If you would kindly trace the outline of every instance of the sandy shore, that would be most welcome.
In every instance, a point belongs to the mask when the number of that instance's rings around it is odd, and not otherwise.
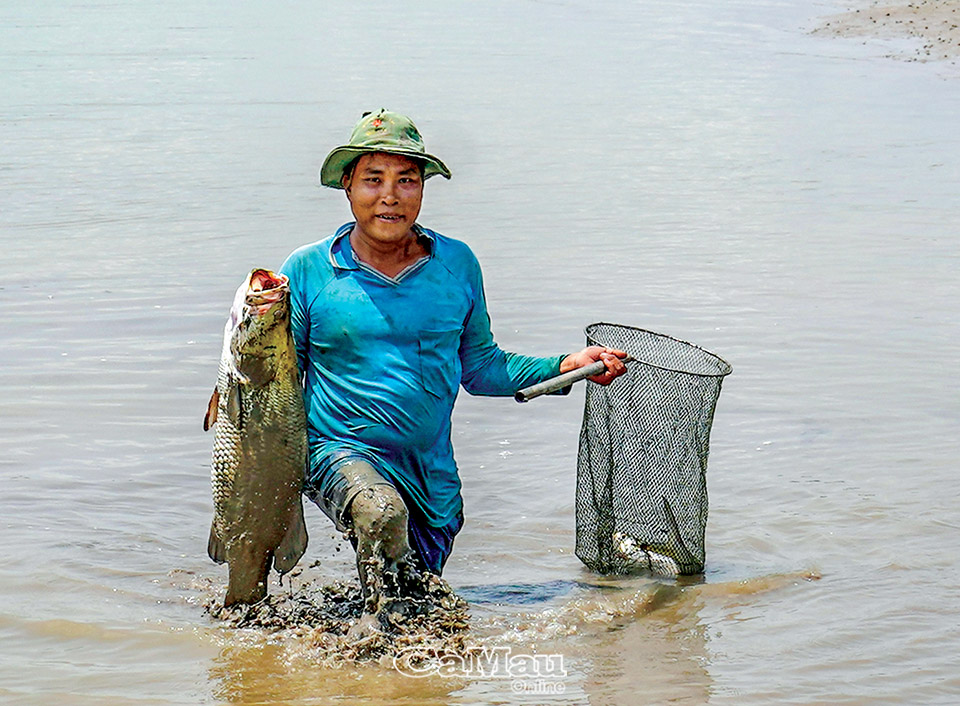
[[[893,56],[910,60],[927,61],[956,60],[960,55],[960,0],[916,0],[908,3],[873,2],[840,14],[825,17],[820,26],[812,31],[816,34],[844,37],[857,37],[887,39],[915,39],[908,48],[896,51]]]

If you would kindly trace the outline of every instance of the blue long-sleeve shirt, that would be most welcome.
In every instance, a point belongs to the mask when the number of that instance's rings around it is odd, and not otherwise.
[[[431,527],[451,527],[462,511],[460,483],[451,442],[451,415],[460,384],[471,394],[512,396],[516,390],[557,375],[563,355],[544,358],[519,355],[501,350],[494,341],[486,306],[479,263],[467,245],[416,225],[416,231],[427,247],[430,255],[393,279],[354,259],[348,238],[354,224],[349,222],[328,238],[296,250],[280,269],[290,279],[292,328],[302,372],[312,467],[319,459],[347,449],[372,458]]]

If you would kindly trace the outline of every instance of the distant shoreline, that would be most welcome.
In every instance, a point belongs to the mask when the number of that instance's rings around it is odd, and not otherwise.
[[[813,30],[813,34],[852,38],[862,37],[884,39],[915,39],[919,45],[913,50],[898,51],[893,57],[916,61],[935,61],[954,60],[960,57],[960,0],[914,0],[910,2],[872,2],[845,12],[824,17],[817,28]]]

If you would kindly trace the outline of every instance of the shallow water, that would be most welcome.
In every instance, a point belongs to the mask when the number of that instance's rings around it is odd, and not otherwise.
[[[954,703],[960,695],[957,550],[958,310],[959,73],[954,63],[909,63],[885,58],[889,45],[809,34],[822,16],[845,8],[829,3],[733,0],[725,3],[540,2],[360,7],[340,1],[317,5],[34,3],[0,7],[4,40],[0,46],[0,235],[4,276],[0,289],[0,479],[4,555],[0,562],[0,701],[21,704],[295,704]],[[575,466],[583,392],[529,403],[462,397],[455,414],[455,445],[464,483],[467,522],[444,576],[469,598],[477,636],[518,653],[562,654],[566,676],[541,680],[477,679],[407,678],[389,666],[321,670],[301,645],[219,626],[201,604],[224,587],[225,571],[207,560],[210,438],[201,429],[232,291],[250,266],[277,266],[293,248],[324,236],[349,217],[343,195],[316,187],[316,169],[362,111],[383,106],[412,114],[455,178],[429,181],[422,223],[470,243],[482,261],[496,337],[506,349],[545,354],[579,348],[585,324],[605,320],[640,326],[696,342],[733,363],[716,411],[710,459],[706,574],[702,583],[597,578],[573,556]],[[348,577],[352,553],[315,508],[308,507],[308,577]]]

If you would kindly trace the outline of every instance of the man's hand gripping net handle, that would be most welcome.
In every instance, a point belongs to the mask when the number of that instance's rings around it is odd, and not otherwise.
[[[517,402],[525,402],[545,394],[552,393],[579,381],[605,372],[606,368],[604,361],[596,361],[595,363],[570,371],[529,387],[517,391],[514,396]],[[635,360],[630,356],[620,359],[625,363]]]

